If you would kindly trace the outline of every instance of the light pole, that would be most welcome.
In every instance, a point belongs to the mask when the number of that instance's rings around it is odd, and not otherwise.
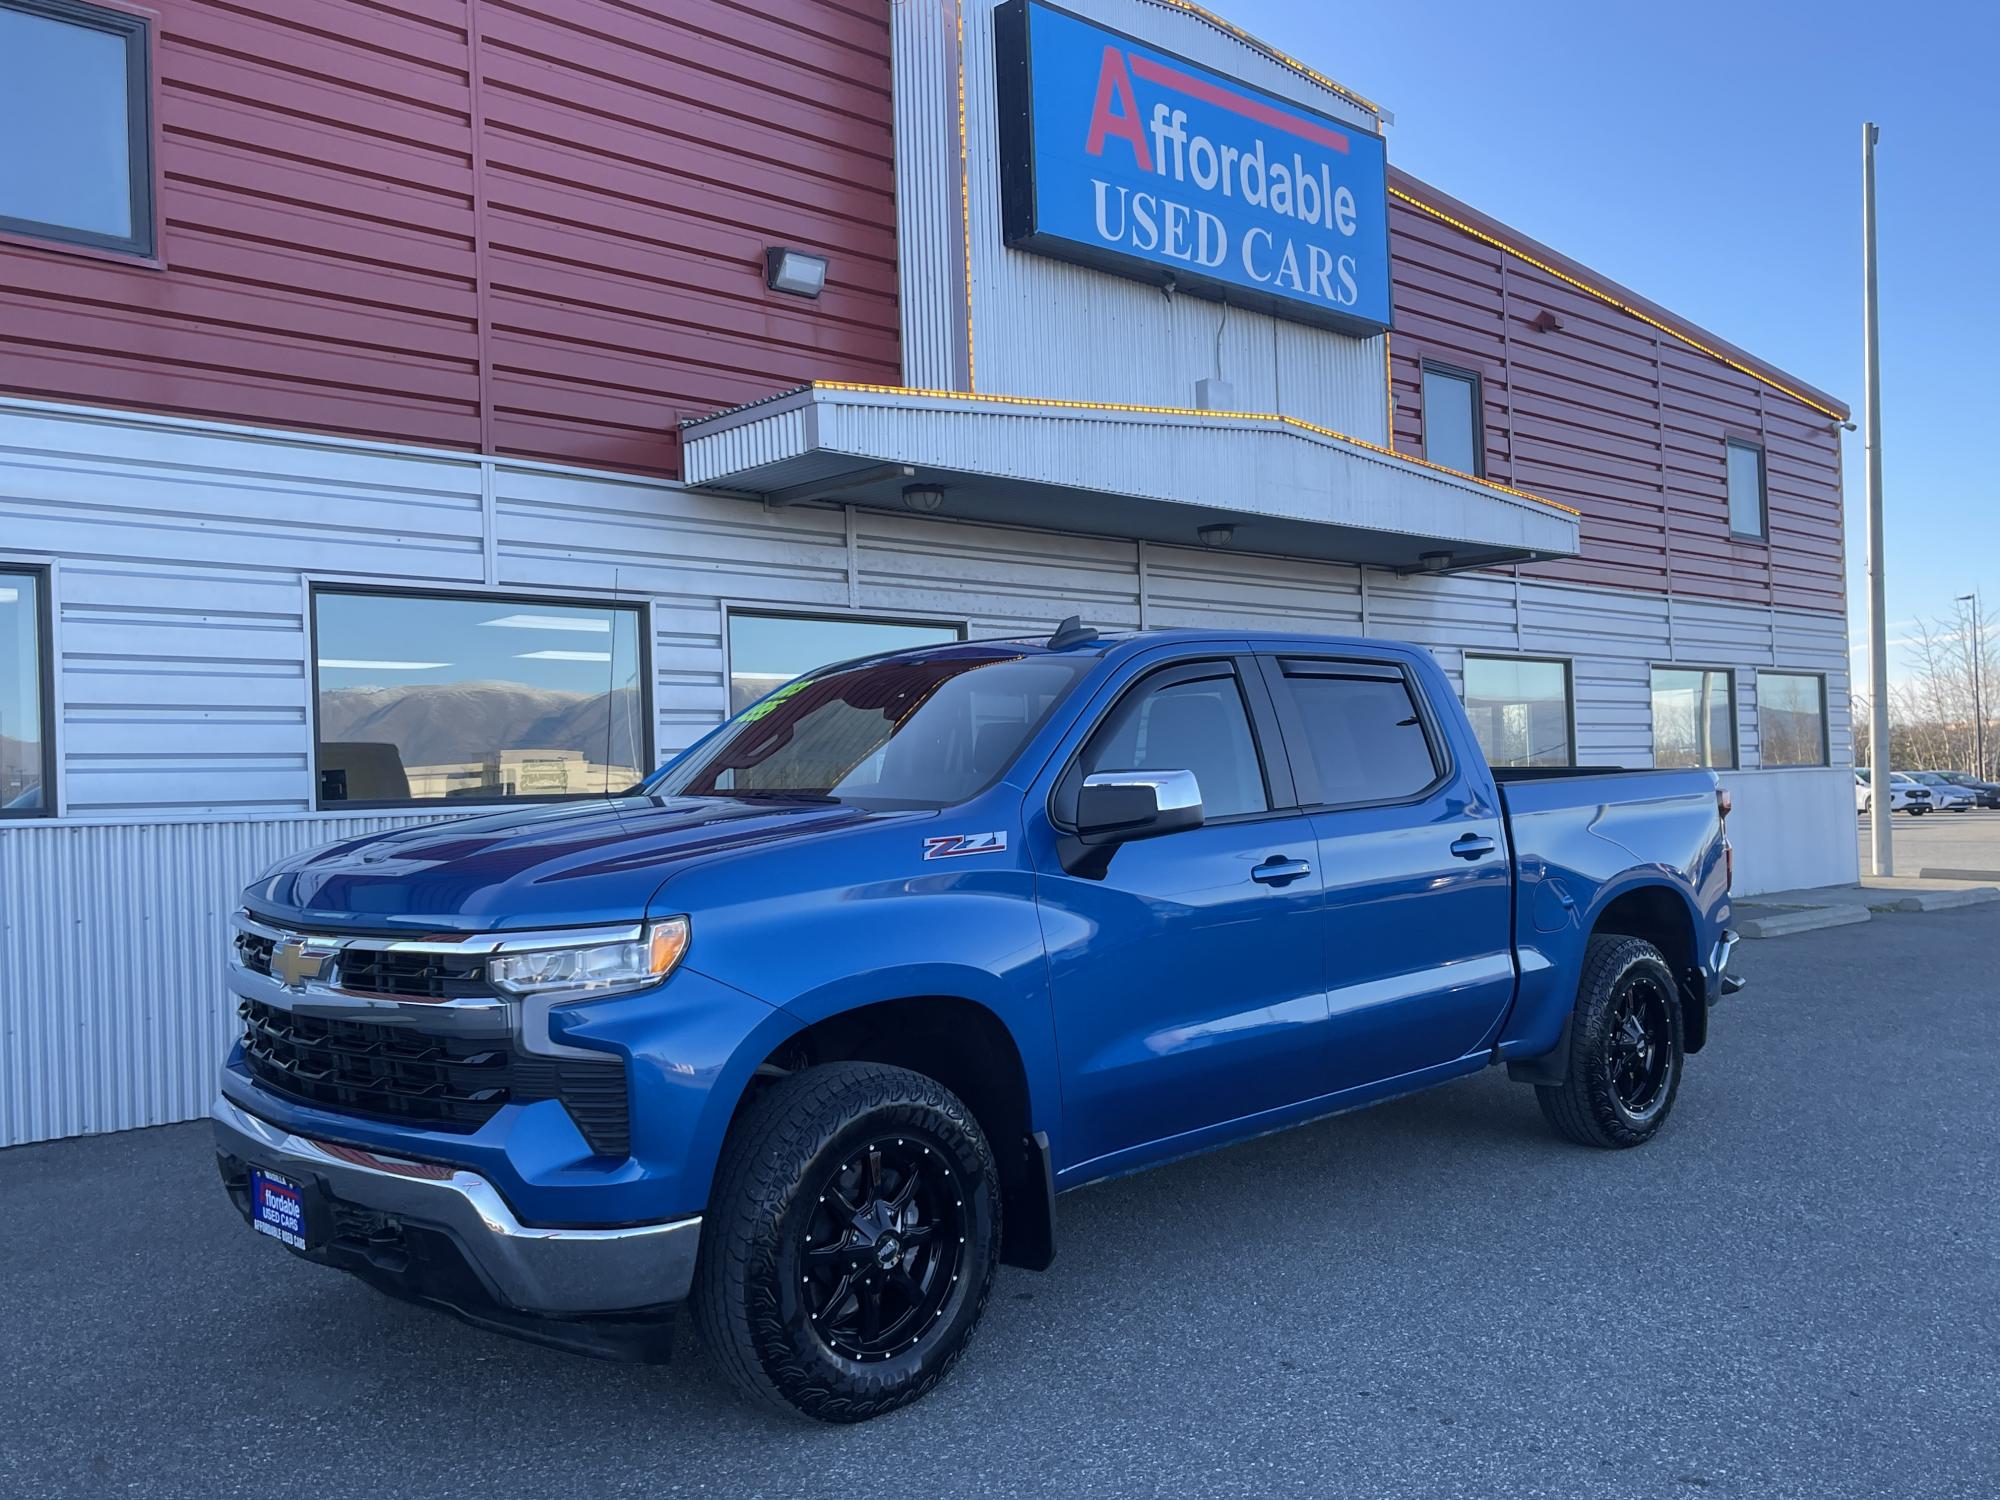
[[[1976,591],[1956,598],[1955,603],[1972,605],[1971,620],[1968,628],[1968,654],[1971,664],[1975,746],[1975,767],[1972,775],[1984,781],[1986,772],[1986,756],[1984,740],[1985,715],[1983,701],[1983,613],[1979,596]]]
[[[1871,691],[1870,778],[1875,806],[1870,821],[1873,871],[1879,878],[1894,875],[1891,820],[1887,810],[1891,775],[1885,599],[1884,521],[1883,517],[1874,153],[1880,130],[1874,123],[1865,123],[1863,131],[1864,300],[1867,556]]]

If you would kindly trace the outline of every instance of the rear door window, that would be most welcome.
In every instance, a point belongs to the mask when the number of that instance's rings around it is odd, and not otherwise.
[[[1402,800],[1419,795],[1437,781],[1444,766],[1405,675],[1393,665],[1287,660],[1280,663],[1282,687],[1297,715],[1288,725],[1288,738],[1301,734],[1305,744],[1293,746],[1294,773],[1301,778],[1300,799],[1333,806]],[[1308,779],[1317,780],[1316,793],[1305,784]]]

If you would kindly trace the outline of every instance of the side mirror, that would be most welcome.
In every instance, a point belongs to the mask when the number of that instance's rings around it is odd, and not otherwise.
[[[1062,839],[1063,864],[1071,873],[1100,879],[1115,848],[1123,843],[1199,827],[1205,818],[1198,780],[1190,770],[1101,772],[1087,777],[1078,791],[1075,833]]]

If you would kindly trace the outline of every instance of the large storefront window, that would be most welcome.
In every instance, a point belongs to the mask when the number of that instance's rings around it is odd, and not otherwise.
[[[45,587],[46,575],[40,571],[0,567],[0,817],[46,816],[54,812],[48,698],[49,662]]]
[[[488,596],[446,596],[322,589],[314,593],[318,799],[321,806],[607,794],[635,785],[650,768],[649,716],[642,669],[640,611],[637,607]]]
[[[1651,679],[1654,766],[1658,768],[1733,768],[1735,764],[1735,719],[1731,673],[1720,670],[1655,667]]]
[[[730,713],[734,715],[785,683],[813,669],[870,654],[963,639],[963,627],[953,624],[840,617],[822,617],[733,612],[728,620]]]
[[[1572,698],[1569,668],[1564,661],[1467,656],[1464,665],[1464,707],[1491,766],[1566,766],[1574,763]]]
[[[1761,672],[1757,673],[1757,710],[1761,765],[1767,767],[1823,766],[1829,764],[1824,677],[1816,674]]]

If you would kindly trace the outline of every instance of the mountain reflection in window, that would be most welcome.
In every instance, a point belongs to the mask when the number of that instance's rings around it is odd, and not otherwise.
[[[641,683],[638,608],[509,599],[324,590],[314,593],[318,691],[316,713],[319,804],[472,801],[607,794],[636,785],[651,758]]]

